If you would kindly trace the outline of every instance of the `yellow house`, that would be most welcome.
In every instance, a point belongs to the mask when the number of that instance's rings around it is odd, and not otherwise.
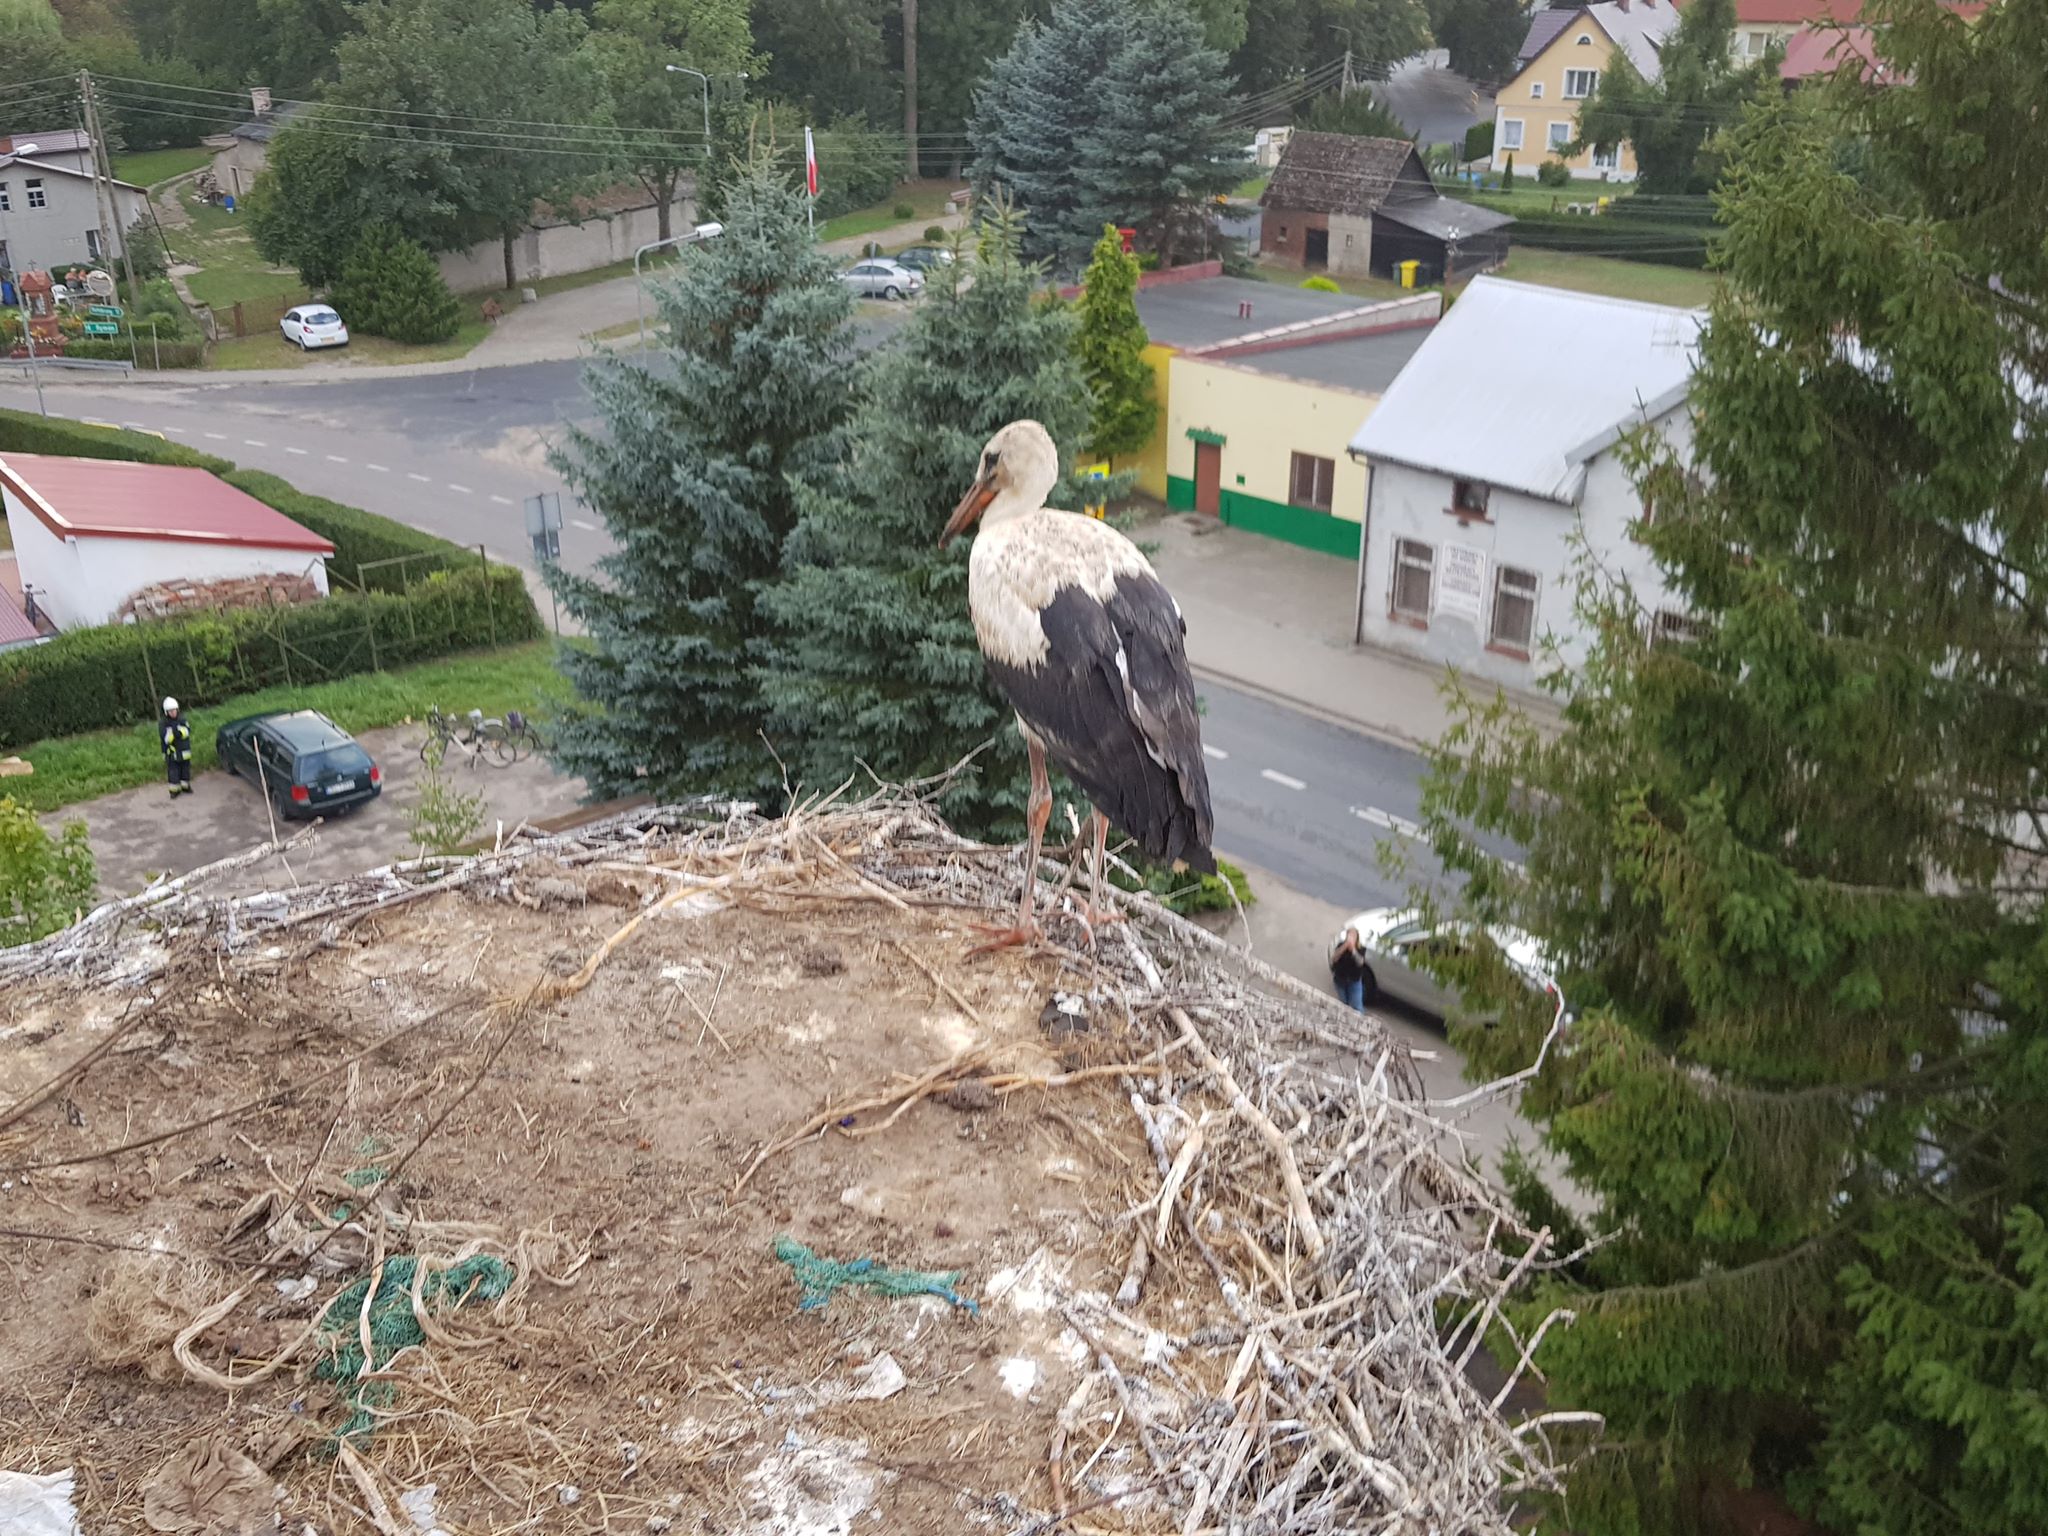
[[[1571,11],[1545,10],[1533,16],[1522,69],[1497,94],[1492,170],[1504,171],[1511,156],[1518,171],[1532,174],[1544,160],[1562,159],[1575,175],[1627,181],[1637,174],[1632,148],[1625,143],[1603,151],[1590,147],[1569,158],[1561,150],[1577,138],[1579,107],[1617,57],[1625,57],[1645,79],[1655,79],[1660,71],[1660,46],[1678,25],[1678,12],[1671,0],[1607,0]]]

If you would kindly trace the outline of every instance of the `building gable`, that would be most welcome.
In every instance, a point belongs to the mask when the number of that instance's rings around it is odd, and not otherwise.
[[[1407,195],[1434,195],[1436,189],[1411,141],[1298,131],[1289,139],[1273,178],[1259,199],[1262,207],[1328,215],[1367,217],[1384,202],[1399,183]]]

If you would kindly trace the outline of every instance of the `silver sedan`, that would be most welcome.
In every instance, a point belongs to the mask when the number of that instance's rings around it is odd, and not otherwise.
[[[891,259],[870,258],[857,263],[839,274],[840,280],[848,285],[859,296],[893,300],[920,293],[925,283],[921,274]]]
[[[1442,1017],[1464,1015],[1463,1001],[1455,989],[1430,972],[1453,952],[1471,948],[1477,935],[1471,925],[1459,922],[1429,923],[1413,910],[1385,908],[1359,913],[1346,927],[1357,931],[1366,968],[1365,991],[1367,1003],[1383,996]],[[1535,991],[1556,994],[1555,967],[1538,940],[1521,930],[1497,925],[1484,930],[1485,939],[1498,949],[1510,970]],[[1345,938],[1341,930],[1332,941],[1332,955]]]

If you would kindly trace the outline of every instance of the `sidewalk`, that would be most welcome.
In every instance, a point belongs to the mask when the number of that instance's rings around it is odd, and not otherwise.
[[[1199,675],[1256,692],[1416,748],[1434,744],[1452,720],[1441,689],[1450,671],[1387,650],[1351,644],[1356,602],[1356,564],[1223,525],[1212,519],[1161,510],[1132,529],[1187,618],[1189,660]],[[1539,722],[1554,728],[1558,711],[1547,697],[1517,694],[1511,697]]]

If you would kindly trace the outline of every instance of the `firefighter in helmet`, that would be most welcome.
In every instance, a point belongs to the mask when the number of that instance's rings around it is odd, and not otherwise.
[[[166,767],[169,793],[172,797],[192,793],[192,731],[190,723],[183,717],[178,701],[173,697],[166,697],[162,703],[162,714],[158,723],[158,734]]]

